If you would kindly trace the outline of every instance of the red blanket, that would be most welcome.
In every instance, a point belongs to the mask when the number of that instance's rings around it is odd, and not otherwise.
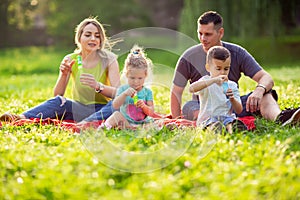
[[[75,121],[69,120],[60,120],[47,118],[42,120],[38,118],[34,118],[30,119],[21,119],[14,122],[11,122],[10,125],[16,126],[20,126],[28,124],[52,125],[58,126],[64,129],[79,133],[82,128],[91,127],[92,127],[96,128],[100,126],[102,122],[102,120],[90,122],[84,124],[79,126]],[[171,115],[166,115],[156,114],[152,117],[154,117],[154,123],[158,123],[159,125],[163,125],[171,127],[194,126],[196,126],[196,121],[192,121],[184,119],[171,119]],[[243,121],[246,126],[247,126],[248,130],[254,130],[255,128],[255,118],[252,116],[246,116],[248,117],[237,118],[242,121]],[[0,121],[0,123],[0,128],[2,125]]]

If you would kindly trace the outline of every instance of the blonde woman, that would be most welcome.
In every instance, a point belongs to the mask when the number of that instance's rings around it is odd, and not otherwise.
[[[54,98],[50,99],[39,105],[19,115],[6,113],[0,117],[1,121],[11,121],[24,118],[39,118],[43,119],[47,118],[71,120],[78,122],[84,120],[86,121],[101,120],[108,118],[114,111],[111,100],[115,96],[116,90],[120,84],[119,66],[117,60],[117,56],[110,51],[110,43],[107,38],[102,24],[95,18],[86,18],[76,28],[75,42],[77,46],[76,50],[72,53],[65,56],[59,67],[60,71],[54,90]],[[71,78],[72,80],[72,85],[70,85],[72,90],[72,99],[63,97]]]

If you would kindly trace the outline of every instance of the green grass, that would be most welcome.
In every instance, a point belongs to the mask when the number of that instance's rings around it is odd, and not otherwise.
[[[259,119],[257,123],[257,129],[251,132],[215,137],[215,145],[208,145],[209,133],[196,130],[186,130],[186,136],[194,136],[191,144],[178,159],[161,169],[143,173],[131,173],[118,170],[108,167],[110,161],[119,166],[127,161],[125,156],[116,161],[114,152],[107,146],[103,145],[105,154],[100,154],[102,139],[95,135],[95,143],[100,145],[91,150],[84,137],[55,126],[28,125],[16,127],[5,125],[0,129],[0,199],[300,199],[300,128],[288,127],[283,128],[274,123]],[[7,70],[0,75],[1,80],[0,95],[0,112],[11,111],[15,113],[21,113],[25,110],[51,97],[53,87],[57,77],[57,68],[63,54],[58,55],[57,51],[44,49],[26,51],[24,59],[21,55],[14,62],[8,55],[17,55],[20,50],[0,51],[0,60],[6,60],[0,70],[7,69],[14,66],[22,66],[22,70],[18,70],[17,75]],[[146,150],[153,152],[166,146],[172,146],[173,138],[181,132],[163,129],[157,132],[149,130],[146,135],[142,130],[132,133],[124,131],[104,131],[107,138],[115,145],[127,151],[141,152]],[[267,69],[276,81],[275,88],[279,94],[279,104],[281,108],[300,106],[299,82],[300,63],[298,65]],[[155,98],[155,104],[164,112],[169,112],[169,95],[167,86],[163,84],[154,90]],[[241,93],[246,93],[254,88],[255,84],[247,78],[243,77],[243,82],[240,86]],[[55,71],[47,72],[49,64],[42,61],[56,60]],[[132,169],[143,165],[142,161],[137,159],[131,162]],[[158,80],[164,82],[173,76],[160,74]],[[37,73],[34,66],[42,66]],[[177,139],[178,149],[183,148]],[[184,98],[188,99],[190,94],[186,93]],[[155,57],[156,63],[160,63],[159,58]],[[135,137],[139,134],[144,134],[141,138]]]
[[[239,44],[247,49],[255,58],[258,62],[265,66],[265,65],[275,67],[280,67],[287,64],[290,65],[296,65],[299,63],[300,43],[300,36],[281,36],[283,37],[272,38],[268,37],[254,38],[248,38],[244,39],[238,38],[231,38],[232,42]]]
[[[11,48],[0,51],[1,62],[0,67],[0,75],[9,74],[29,74],[54,73],[58,73],[59,64],[63,58],[66,53],[70,53],[73,51],[67,52],[56,48],[50,47],[46,48],[32,47],[28,48],[27,46],[23,48]]]

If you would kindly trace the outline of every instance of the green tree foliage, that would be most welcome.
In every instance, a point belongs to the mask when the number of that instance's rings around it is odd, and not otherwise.
[[[32,25],[33,20],[34,16],[34,13],[37,7],[37,1],[33,0],[1,0],[0,5],[0,28],[1,26],[0,35],[0,47],[3,46],[9,45],[9,40],[12,36],[13,35],[21,30],[29,30]]]
[[[64,44],[73,45],[73,31],[76,25],[83,19],[90,16],[98,16],[99,20],[104,24],[108,32],[108,35],[112,35],[128,29],[147,26],[160,26],[178,30],[178,25],[180,31],[197,39],[197,26],[196,21],[200,14],[208,10],[215,10],[221,13],[224,18],[224,25],[226,29],[225,39],[234,37],[245,38],[261,36],[271,36],[274,38],[281,35],[292,34],[299,35],[300,4],[300,0],[221,0],[175,0],[171,1],[165,0],[155,0],[151,1],[143,0],[128,0],[124,1],[120,0],[87,0],[83,1],[63,0],[0,0],[0,47],[27,45],[43,45],[48,43],[44,41],[55,41],[59,44]],[[182,9],[180,23],[178,23],[178,14]]]
[[[96,0],[90,0],[82,2],[75,2],[72,0],[50,0],[49,3],[49,12],[45,17],[47,20],[47,28],[49,33],[67,44],[74,43],[73,41],[74,33],[72,36],[72,30],[74,30],[77,24],[85,18],[88,17],[98,17],[99,21],[104,24],[105,27],[108,32],[108,36],[125,29],[138,27],[146,23],[149,23],[147,16],[142,10],[139,4],[138,4],[133,0],[127,1],[125,5],[122,0],[113,0],[115,1],[104,0],[100,1]]]
[[[224,26],[226,30],[225,38],[231,37],[247,38],[261,36],[270,36],[275,37],[287,33],[287,30],[296,29],[296,15],[300,6],[297,0],[284,1],[280,0],[224,0],[220,1],[216,0],[212,0],[208,1],[204,0],[184,0],[184,6],[181,17],[180,30],[185,33],[197,39],[197,20],[202,13],[209,10],[214,10],[220,13],[224,19]]]
[[[9,45],[8,43],[4,43],[3,41],[14,42],[15,34],[37,28],[36,25],[38,21],[44,23],[43,28],[50,35],[59,41],[59,44],[74,44],[73,40],[74,36],[72,33],[78,23],[85,18],[90,16],[97,17],[105,26],[108,31],[108,35],[120,32],[120,31],[143,26],[151,26],[148,10],[143,8],[139,1],[133,0],[127,0],[125,3],[121,0],[116,0],[112,1],[108,0],[85,0],[87,1],[59,0],[1,0],[0,9],[1,41],[0,47]],[[26,38],[28,40],[35,38]]]

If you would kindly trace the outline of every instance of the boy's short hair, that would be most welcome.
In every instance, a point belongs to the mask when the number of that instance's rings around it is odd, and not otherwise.
[[[221,60],[224,61],[231,56],[230,51],[226,48],[222,46],[214,46],[210,48],[207,53],[207,59],[206,63],[210,63],[212,60],[213,59]]]

